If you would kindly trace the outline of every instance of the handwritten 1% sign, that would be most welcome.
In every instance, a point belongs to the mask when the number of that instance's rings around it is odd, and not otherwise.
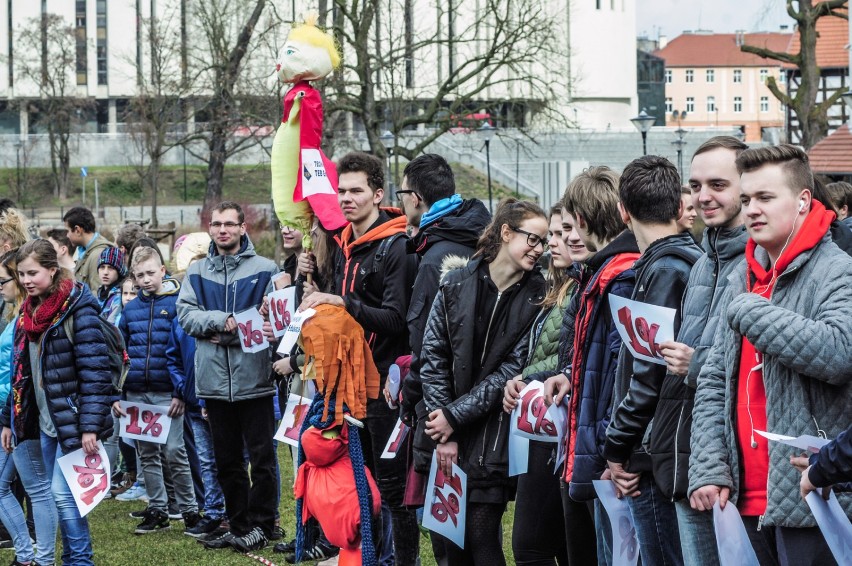
[[[120,404],[122,409],[126,414],[120,418],[119,424],[120,428],[119,436],[124,438],[162,444],[167,442],[172,420],[168,415],[168,407],[121,400]]]
[[[109,459],[105,448],[101,442],[97,441],[98,450],[95,454],[87,455],[82,448],[74,451],[57,459],[58,464],[71,491],[81,516],[85,516],[105,497],[109,490],[111,473]]]
[[[546,442],[557,442],[563,437],[567,421],[567,408],[563,405],[552,405],[548,407],[544,401],[544,384],[539,381],[531,381],[520,393],[517,405],[513,411],[512,416],[514,427],[512,428],[513,434],[529,439]]]
[[[269,310],[269,321],[272,327],[272,331],[275,337],[279,338],[285,334],[297,307],[295,295],[296,291],[296,287],[289,287],[273,292],[268,295]]]
[[[269,348],[269,343],[263,333],[263,325],[264,321],[257,308],[252,308],[245,311],[233,314],[234,319],[237,324],[241,347],[243,352],[248,353],[255,353]]]
[[[388,440],[380,457],[382,459],[392,459],[396,457],[400,450],[404,445],[404,441],[410,428],[406,425],[398,418],[396,425]]]
[[[634,358],[663,365],[667,365],[660,351],[659,343],[674,339],[674,321],[677,310],[639,302],[610,294],[608,296],[613,320],[624,343]]]
[[[452,468],[452,477],[446,478],[438,467],[437,451],[433,451],[433,456],[428,480],[422,525],[426,528],[445,537],[453,542],[460,548],[464,549],[466,515],[467,477],[460,467],[453,463]]]
[[[292,446],[297,447],[299,443],[301,429],[311,404],[311,399],[303,397],[297,394],[290,393],[281,424],[275,434],[274,439]]]

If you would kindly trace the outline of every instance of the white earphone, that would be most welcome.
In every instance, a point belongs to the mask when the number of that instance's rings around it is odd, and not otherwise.
[[[798,210],[800,212],[804,209],[805,205],[806,204],[804,199],[800,199]]]

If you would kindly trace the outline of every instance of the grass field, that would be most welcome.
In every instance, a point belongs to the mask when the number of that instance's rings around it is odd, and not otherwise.
[[[129,517],[127,513],[144,508],[144,503],[107,500],[100,503],[89,515],[95,554],[95,565],[130,566],[142,564],[155,566],[173,564],[224,566],[259,563],[230,549],[211,551],[205,549],[192,538],[183,534],[183,523],[173,521],[171,530],[142,536],[131,534],[138,521]],[[292,483],[292,463],[286,447],[279,445],[279,459],[282,473],[281,524],[286,532],[286,539],[290,540],[295,535],[295,504],[290,487]],[[503,520],[504,547],[509,565],[515,564],[511,554],[511,531],[513,508],[511,504]],[[428,538],[421,534],[421,566],[435,566]],[[257,554],[279,566],[286,563],[282,554],[274,554],[271,545]],[[10,550],[0,551],[0,559],[5,563],[13,558]],[[60,553],[57,547],[57,558]]]

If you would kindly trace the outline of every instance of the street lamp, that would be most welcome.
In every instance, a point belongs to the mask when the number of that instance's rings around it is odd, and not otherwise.
[[[486,120],[478,129],[479,135],[483,139],[486,152],[487,176],[487,180],[489,204],[489,210],[493,215],[493,199],[490,164],[490,143],[497,129]]]
[[[683,183],[683,149],[686,144],[684,137],[687,131],[681,127],[681,120],[685,119],[687,114],[686,111],[680,112],[677,110],[673,110],[673,119],[677,121],[678,127],[674,132],[677,137],[677,140],[670,142],[676,147],[679,174]]]
[[[656,120],[656,117],[648,115],[645,109],[643,108],[639,115],[630,120],[641,134],[643,147],[643,155],[647,155],[647,148],[646,144],[647,134]]]
[[[384,130],[379,137],[379,139],[386,151],[386,188],[389,198],[389,202],[393,202],[393,195],[391,195],[391,187],[390,158],[391,152],[395,144],[394,141],[395,139],[393,134],[388,130]]]

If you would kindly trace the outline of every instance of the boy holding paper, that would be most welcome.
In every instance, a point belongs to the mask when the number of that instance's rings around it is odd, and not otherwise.
[[[665,362],[660,355],[656,363],[633,355],[625,343],[621,348],[613,394],[613,414],[607,430],[604,450],[612,480],[622,496],[627,496],[637,533],[643,564],[683,564],[674,503],[666,499],[655,483],[651,455],[643,445],[643,439],[658,407],[682,381],[682,377],[667,375]],[[624,222],[635,236],[641,255],[634,265],[636,281],[631,300],[676,310],[673,332],[675,336],[680,324],[680,306],[692,266],[703,253],[688,233],[682,233],[676,223],[682,212],[680,177],[674,165],[664,158],[656,156],[646,156],[629,163],[619,180],[619,209]],[[654,420],[654,431],[661,426],[669,426]],[[651,338],[648,345],[651,352],[655,349]],[[623,324],[639,325],[632,319]]]
[[[721,300],[721,319],[712,348],[699,375],[693,415],[689,477],[690,503],[699,512],[735,503],[760,563],[823,565],[835,563],[807,505],[799,496],[800,475],[789,459],[798,451],[762,436],[758,430],[795,437],[806,434],[835,438],[847,428],[852,410],[852,335],[848,332],[852,321],[852,259],[832,242],[830,227],[835,215],[812,197],[814,182],[807,155],[798,147],[782,145],[745,150],[736,160],[741,186],[742,213],[749,236],[744,259],[728,278],[728,286]],[[838,500],[846,515],[852,515],[852,496],[838,492]]]
[[[144,534],[169,529],[168,499],[163,478],[162,460],[167,463],[174,487],[175,497],[188,529],[193,527],[200,521],[183,435],[183,417],[185,405],[182,395],[183,374],[170,370],[166,353],[176,313],[176,302],[180,285],[175,279],[165,278],[165,269],[155,249],[142,247],[134,253],[130,270],[139,288],[138,299],[127,304],[119,323],[130,359],[130,369],[123,389],[127,401],[166,407],[172,422],[165,445],[138,440],[138,451],[150,500],[143,520],[135,529],[135,534]]]

